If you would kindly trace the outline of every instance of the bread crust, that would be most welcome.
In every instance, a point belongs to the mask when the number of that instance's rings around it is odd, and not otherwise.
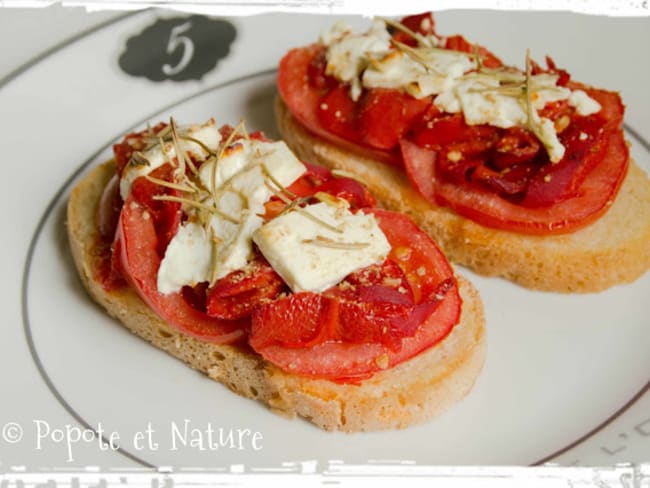
[[[403,428],[432,418],[466,395],[474,383],[484,363],[486,348],[483,307],[477,291],[469,282],[459,277],[459,286],[463,304],[460,322],[443,342],[397,367],[379,373],[357,385],[335,383],[327,380],[306,378],[286,373],[244,347],[207,343],[186,335],[167,325],[128,287],[108,292],[95,280],[94,257],[97,253],[96,210],[104,187],[114,173],[114,163],[109,161],[91,171],[72,191],[67,209],[67,228],[71,249],[78,272],[87,291],[108,312],[132,332],[243,396],[258,400],[277,412],[291,417],[302,416],[325,430],[338,430],[350,432]]]
[[[485,227],[450,210],[430,203],[414,189],[403,171],[368,159],[340,148],[311,133],[293,117],[279,95],[275,101],[276,121],[281,135],[291,149],[303,159],[329,167],[351,172],[359,176],[385,208],[408,214],[437,241],[450,261],[467,267],[483,275],[504,277],[531,289],[562,292],[594,292],[603,290],[616,284],[634,281],[650,269],[650,178],[633,160],[618,195],[608,212],[594,223],[571,234],[544,236],[526,235]]]

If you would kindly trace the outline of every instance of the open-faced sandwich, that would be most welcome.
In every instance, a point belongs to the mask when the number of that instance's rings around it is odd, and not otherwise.
[[[481,300],[471,284],[456,274],[432,239],[404,215],[376,208],[373,196],[359,183],[338,173],[299,161],[283,142],[271,142],[258,133],[248,135],[242,125],[218,127],[214,122],[178,128],[174,121],[128,135],[114,147],[114,159],[92,170],[75,186],[68,204],[68,233],[79,276],[92,297],[131,331],[245,397],[254,398],[287,415],[299,415],[328,430],[360,431],[404,427],[430,418],[467,394],[482,367],[485,353],[484,320]]]
[[[368,32],[359,35],[341,23],[322,35],[320,42],[288,52],[279,65],[276,113],[281,135],[301,158],[355,174],[368,186],[383,207],[408,214],[437,241],[450,260],[469,267],[482,274],[503,276],[530,288],[568,292],[598,291],[621,282],[633,281],[650,268],[650,179],[630,158],[623,131],[624,107],[618,94],[578,83],[548,57],[545,69],[526,56],[525,70],[506,66],[488,50],[457,35],[445,37],[437,35],[431,13],[403,18],[401,22],[376,19]]]

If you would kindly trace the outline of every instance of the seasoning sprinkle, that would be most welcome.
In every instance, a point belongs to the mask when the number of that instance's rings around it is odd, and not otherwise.
[[[155,195],[152,199],[157,200],[176,202],[186,204],[197,208],[202,209],[215,214],[231,222],[237,224],[242,223],[237,219],[221,211],[213,206],[202,203],[196,200],[168,195]]]
[[[318,235],[313,239],[304,239],[302,242],[304,243],[317,245],[328,248],[348,250],[361,249],[368,247],[370,244],[366,242],[343,242],[335,241],[324,236]]]

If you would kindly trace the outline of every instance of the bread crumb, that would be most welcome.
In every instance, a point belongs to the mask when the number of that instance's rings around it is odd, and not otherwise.
[[[410,248],[404,247],[399,247],[395,249],[395,254],[396,258],[402,261],[404,261],[408,260],[412,252]]]
[[[388,367],[389,363],[389,359],[387,354],[383,354],[375,358],[375,362],[379,368],[384,369]]]
[[[399,278],[386,277],[382,280],[382,284],[385,286],[394,288],[399,286],[400,285],[401,285],[402,280]]]

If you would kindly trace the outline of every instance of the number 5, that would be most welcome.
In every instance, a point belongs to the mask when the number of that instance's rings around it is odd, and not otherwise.
[[[167,54],[171,54],[179,47],[183,48],[182,56],[179,62],[174,66],[167,64],[163,65],[162,68],[163,73],[168,76],[172,76],[181,72],[185,69],[191,60],[194,53],[194,44],[190,38],[182,35],[192,27],[191,22],[189,21],[172,28],[166,50]]]

